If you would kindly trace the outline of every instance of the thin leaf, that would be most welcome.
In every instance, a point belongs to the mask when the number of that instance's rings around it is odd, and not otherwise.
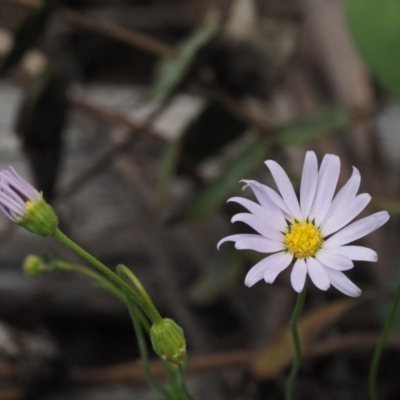
[[[175,59],[163,59],[159,65],[154,85],[148,96],[150,100],[161,100],[169,95],[175,90],[182,85],[190,74],[192,68],[196,63],[199,53],[214,37],[217,32],[217,24],[207,24],[198,29],[181,44],[180,49],[179,57]]]
[[[341,109],[327,109],[304,118],[293,123],[284,125],[276,130],[275,138],[274,142],[285,147],[298,145],[310,142],[331,133],[336,130],[342,129],[348,127],[352,122],[352,118],[349,112],[345,109]]]
[[[163,154],[159,168],[157,186],[156,192],[156,196],[159,200],[163,196],[170,180],[176,171],[179,160],[182,145],[181,140],[177,140],[168,144],[165,149]]]
[[[400,33],[400,2],[396,0],[345,0],[344,7],[347,22],[355,43],[367,66],[385,88],[400,98],[400,55],[399,51]]]
[[[222,174],[211,183],[198,195],[194,201],[176,220],[193,223],[204,220],[218,209],[221,204],[226,202],[227,198],[238,190],[238,182],[247,177],[253,169],[260,165],[267,155],[268,148],[263,140],[256,140],[255,142],[246,147],[228,167],[224,170]]]
[[[157,197],[161,198],[165,192],[168,183],[173,175],[179,170],[185,172],[187,162],[194,166],[201,161],[206,158],[217,153],[225,145],[239,137],[248,126],[236,117],[218,102],[211,101],[206,103],[199,113],[188,125],[179,139],[166,147],[162,159],[159,170],[158,178]],[[183,154],[185,162],[181,159]]]

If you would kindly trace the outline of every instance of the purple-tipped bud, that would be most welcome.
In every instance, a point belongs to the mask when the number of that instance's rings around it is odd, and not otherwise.
[[[0,207],[7,217],[16,223],[21,218],[25,216],[27,212],[27,204],[36,202],[42,195],[31,185],[26,181],[9,165],[9,168],[0,172]]]
[[[0,208],[9,219],[30,231],[41,236],[48,236],[54,234],[58,225],[58,219],[54,211],[50,205],[46,203],[41,194],[31,185],[25,180],[10,166],[9,168],[0,172]]]

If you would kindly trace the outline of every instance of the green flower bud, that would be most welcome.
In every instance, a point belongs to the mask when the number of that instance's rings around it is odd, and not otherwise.
[[[24,273],[28,276],[34,278],[38,277],[46,271],[47,271],[47,266],[40,257],[33,255],[28,255],[24,260],[22,265]]]
[[[57,229],[58,225],[58,218],[53,209],[43,198],[42,196],[35,202],[27,203],[25,216],[17,220],[17,224],[34,233],[40,236],[44,237],[53,235]]]
[[[184,335],[183,329],[175,323],[172,319],[165,318],[153,324],[150,330],[150,337],[152,344],[154,350],[160,358],[178,367],[185,359],[186,355],[186,341]]]
[[[11,166],[6,170],[0,171],[0,207],[8,218],[28,230],[40,236],[48,236],[52,235],[56,232],[58,225],[58,218],[53,209],[43,198],[42,194],[40,193],[17,173]]]

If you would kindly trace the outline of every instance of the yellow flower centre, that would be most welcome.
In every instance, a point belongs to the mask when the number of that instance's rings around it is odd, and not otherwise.
[[[32,200],[27,200],[25,203],[26,206],[28,210],[34,205],[34,202],[30,201]]]
[[[323,240],[320,230],[311,222],[303,221],[298,222],[293,220],[286,233],[284,242],[286,251],[292,254],[297,258],[305,258],[312,257],[322,248]]]

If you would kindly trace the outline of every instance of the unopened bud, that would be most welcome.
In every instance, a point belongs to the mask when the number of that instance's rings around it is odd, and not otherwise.
[[[56,232],[58,225],[58,218],[53,209],[43,198],[42,194],[40,193],[14,170],[11,166],[6,170],[0,171],[0,207],[7,217],[26,229],[40,236],[48,236],[52,235]]]
[[[26,215],[15,222],[31,232],[43,237],[52,235],[56,232],[58,225],[58,218],[53,209],[41,196],[36,202],[31,204],[27,206]]]
[[[152,344],[154,350],[160,358],[176,366],[180,365],[185,360],[186,354],[186,341],[184,335],[183,329],[172,320],[173,319],[165,318],[153,324],[150,330],[150,337]]]
[[[47,271],[47,266],[40,257],[33,255],[28,255],[24,260],[22,265],[24,273],[28,276],[31,277],[35,278]]]

